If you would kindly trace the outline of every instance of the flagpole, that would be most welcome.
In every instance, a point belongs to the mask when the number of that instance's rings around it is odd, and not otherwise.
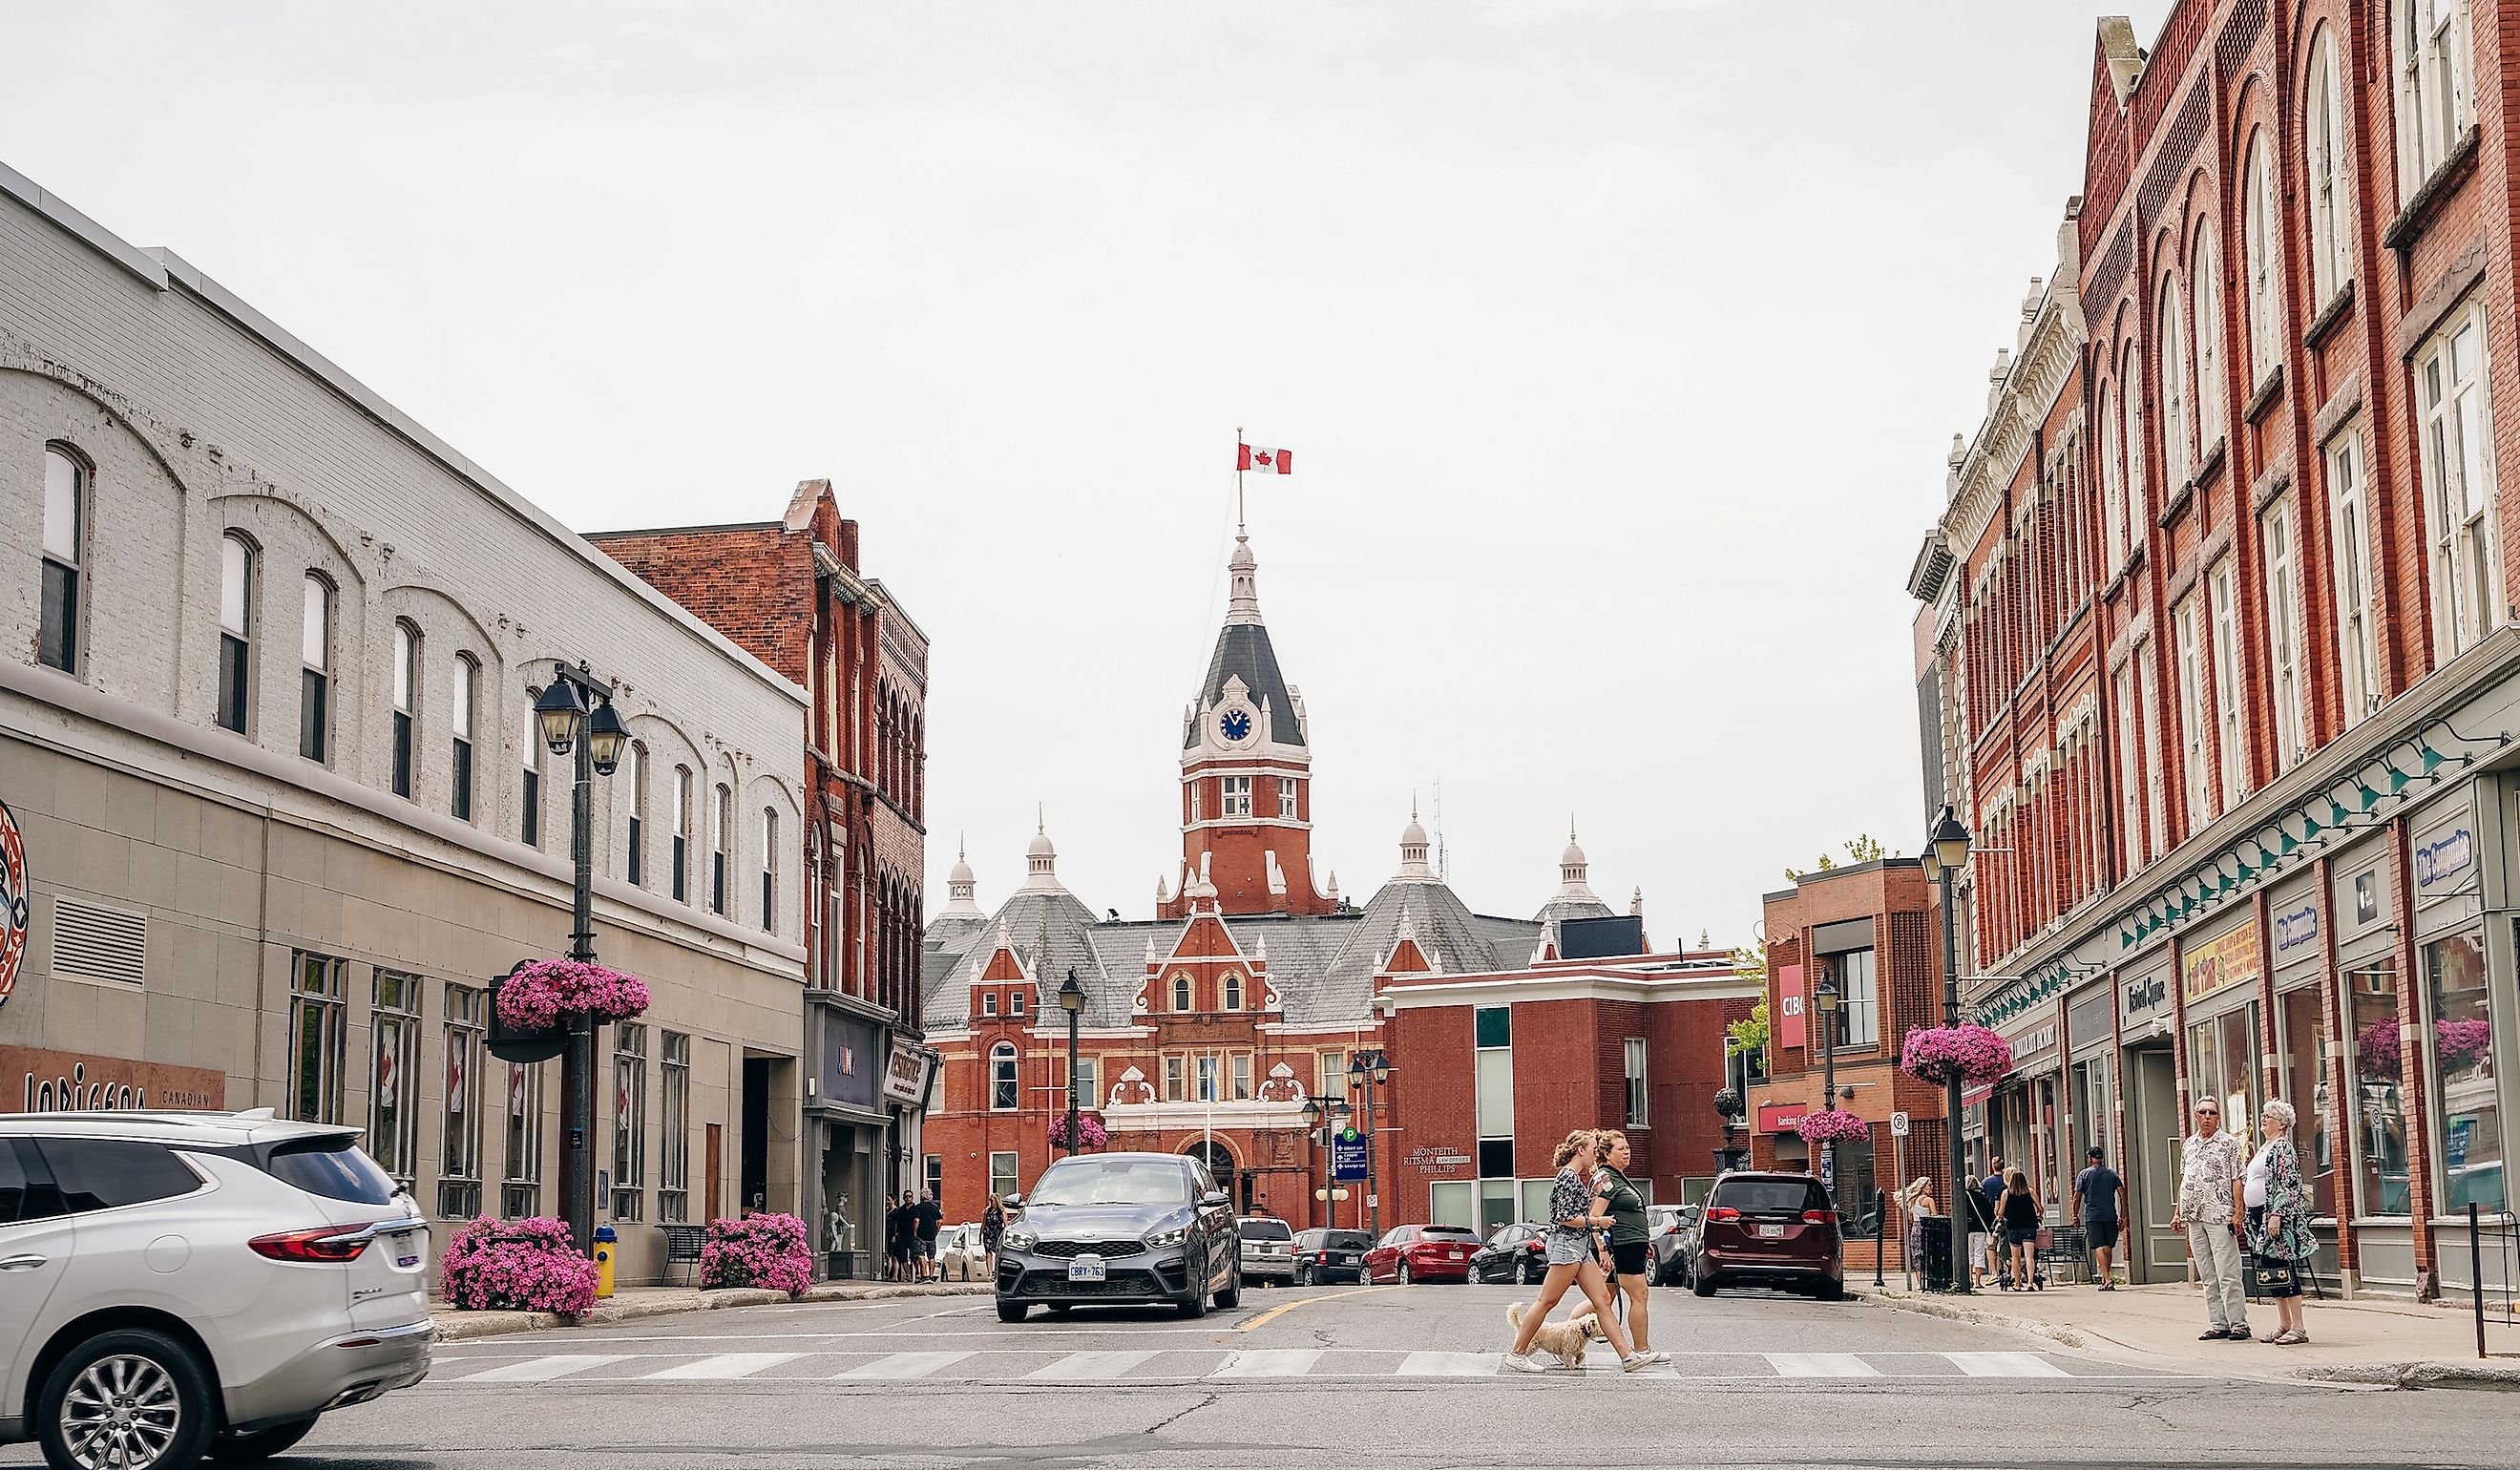
[[[1243,461],[1242,442],[1245,429],[1238,425],[1237,485],[1238,538],[1245,534],[1245,511],[1243,493]]]

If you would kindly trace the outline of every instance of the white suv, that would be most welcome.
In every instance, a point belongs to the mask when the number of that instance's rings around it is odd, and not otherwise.
[[[38,1440],[50,1464],[63,1470],[149,1470],[274,1455],[300,1441],[323,1412],[420,1382],[429,1369],[432,1327],[425,1299],[429,1234],[413,1202],[358,1146],[356,1130],[276,1120],[268,1109],[234,1114],[119,1112],[0,1115],[0,1442]]]

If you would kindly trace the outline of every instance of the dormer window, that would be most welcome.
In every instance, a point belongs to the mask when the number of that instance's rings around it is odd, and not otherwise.
[[[1009,1012],[1012,1016],[1020,1017],[1025,1014],[1025,998],[1021,991],[1011,992],[1009,999]]]
[[[1242,976],[1230,972],[1223,977],[1222,1008],[1229,1011],[1238,1011],[1242,1008],[1243,989]]]
[[[995,1017],[998,1013],[998,998],[996,992],[986,992],[981,995],[981,1012],[984,1017]]]
[[[1192,983],[1188,974],[1179,974],[1173,977],[1171,984],[1171,1009],[1175,1012],[1189,1012],[1192,1008]]]

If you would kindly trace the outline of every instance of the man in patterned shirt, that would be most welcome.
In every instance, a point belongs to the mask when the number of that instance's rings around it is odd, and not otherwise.
[[[2221,1132],[2221,1104],[2210,1095],[2194,1103],[2195,1131],[2183,1140],[2177,1221],[2184,1229],[2192,1260],[2203,1286],[2210,1324],[2199,1340],[2252,1341],[2245,1317],[2242,1232],[2246,1151],[2234,1136]]]

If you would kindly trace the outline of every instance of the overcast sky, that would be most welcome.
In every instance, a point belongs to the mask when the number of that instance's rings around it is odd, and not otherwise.
[[[128,4],[15,1],[1,8],[0,157],[131,241],[172,247],[578,529],[776,517],[799,478],[832,477],[878,576],[931,636],[929,909],[966,832],[987,909],[1017,884],[1038,800],[1077,894],[1139,918],[1177,861],[1178,729],[1222,617],[1235,435],[1297,451],[1297,474],[1250,482],[1262,609],[1312,718],[1317,862],[1360,899],[1390,874],[1414,789],[1433,822],[1436,781],[1453,883],[1481,912],[1527,915],[1551,895],[1569,812],[1614,907],[1641,884],[1655,940],[1745,941],[1781,870],[1861,830],[1912,854],[1923,829],[1906,572],[1940,505],[1950,435],[1977,428],[1988,378],[2079,181],[2097,7],[2071,0],[1178,4]],[[2169,0],[2131,7],[2148,43]]]

